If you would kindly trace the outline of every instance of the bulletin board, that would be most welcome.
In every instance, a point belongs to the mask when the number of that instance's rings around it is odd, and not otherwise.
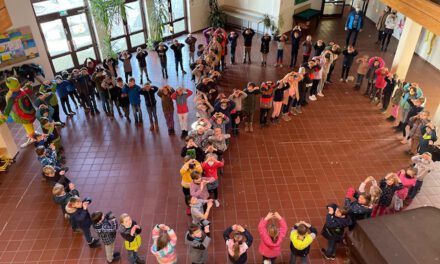
[[[295,5],[301,4],[306,2],[310,0],[295,0]]]
[[[6,32],[0,33],[0,68],[13,64],[25,61],[39,56],[35,41],[32,34],[31,30],[29,26],[27,26],[9,30]]]

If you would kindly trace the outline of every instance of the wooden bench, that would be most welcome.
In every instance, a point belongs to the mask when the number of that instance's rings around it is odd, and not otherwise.
[[[227,5],[224,5],[220,7],[226,14],[227,15],[227,19],[226,23],[229,25],[237,26],[241,28],[246,27],[252,28],[252,22],[253,23],[254,23],[258,26],[255,28],[253,28],[256,32],[260,32],[259,29],[263,19],[264,19],[264,14],[250,10],[235,7]],[[242,22],[241,24],[235,23],[236,21],[231,20],[230,18],[236,18],[234,19],[239,20]],[[248,24],[245,27],[243,24],[243,22]],[[263,32],[264,30],[264,24],[263,26]]]

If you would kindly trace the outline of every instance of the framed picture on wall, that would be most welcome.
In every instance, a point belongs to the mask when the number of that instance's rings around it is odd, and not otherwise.
[[[308,0],[295,0],[295,5],[301,4],[310,1]]]
[[[0,33],[0,67],[2,67],[20,62],[40,56],[37,49],[36,44],[29,26],[19,27],[21,28],[12,29],[6,32]]]

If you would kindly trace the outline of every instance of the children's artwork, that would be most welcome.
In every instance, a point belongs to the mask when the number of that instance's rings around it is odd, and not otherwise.
[[[7,32],[0,33],[0,68],[2,67],[20,62],[40,56],[39,55],[35,41],[32,34],[31,30],[29,26],[25,26],[7,31]]]

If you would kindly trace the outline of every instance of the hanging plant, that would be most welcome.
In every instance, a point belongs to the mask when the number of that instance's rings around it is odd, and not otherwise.
[[[209,3],[210,11],[208,19],[209,19],[209,23],[211,27],[224,27],[226,24],[226,13],[220,8],[218,4],[218,0],[209,0]]]
[[[111,35],[112,29],[114,25],[118,25],[122,20],[125,24],[127,20],[125,0],[90,0],[91,12],[97,25],[97,26],[101,28],[104,34],[103,39],[103,53],[111,56],[115,58],[117,56],[112,47],[111,40]]]

